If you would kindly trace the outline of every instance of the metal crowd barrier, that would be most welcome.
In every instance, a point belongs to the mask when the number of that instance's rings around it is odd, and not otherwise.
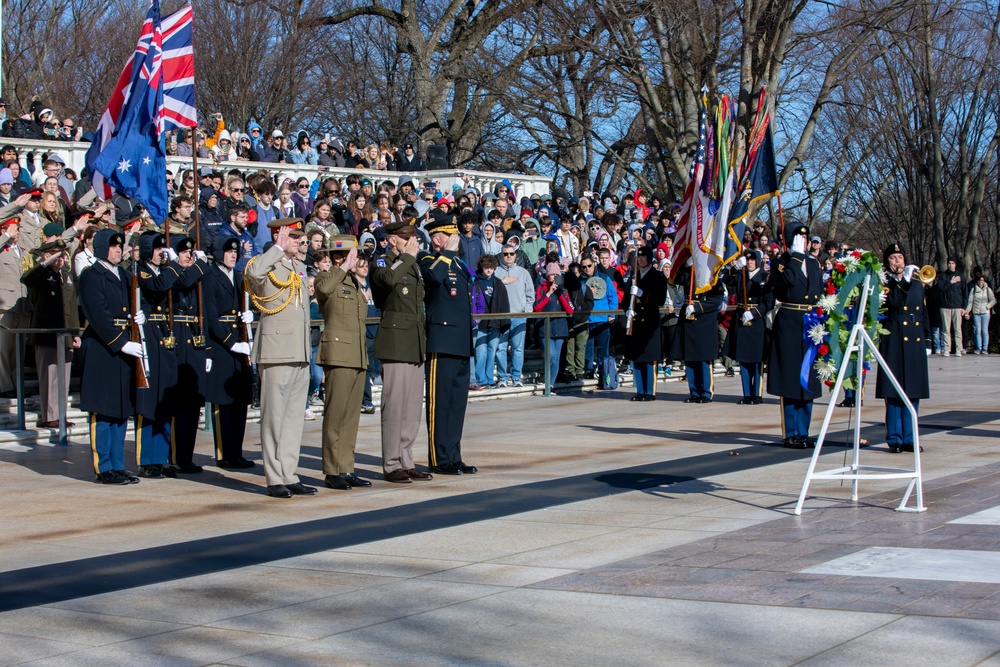
[[[17,420],[17,430],[26,430],[25,419],[24,356],[24,336],[31,334],[56,334],[56,348],[58,381],[59,423],[57,437],[58,445],[68,445],[67,429],[66,425],[69,396],[64,369],[66,364],[66,338],[80,336],[80,329],[71,328],[63,329],[28,328],[6,329],[15,336]],[[40,377],[39,382],[44,380]]]

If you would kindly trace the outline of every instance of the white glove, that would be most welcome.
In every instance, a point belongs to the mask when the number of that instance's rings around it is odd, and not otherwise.
[[[206,358],[206,373],[210,372],[213,364],[212,359],[208,358],[207,360]]]
[[[932,349],[928,348],[926,350],[926,356],[928,356],[928,357],[932,355]]]
[[[631,310],[626,310],[626,318],[629,319],[634,319],[635,315],[635,311]]]
[[[197,261],[198,260],[205,260],[207,257],[206,253],[200,250],[194,250],[193,254]]]
[[[241,321],[246,324],[251,324],[254,319],[253,312],[249,310],[243,311],[240,315]]]
[[[685,314],[686,316],[690,316],[694,314],[695,309],[693,304],[690,304],[685,307]]]
[[[734,261],[734,266],[737,270],[741,270],[743,268],[747,265],[747,261],[746,257],[742,255]]]
[[[240,354],[250,356],[251,350],[249,343],[243,342],[238,342],[231,346],[230,351],[236,354]]]
[[[795,253],[804,254],[806,246],[806,238],[802,235],[797,235],[793,238],[790,250],[793,254]]]
[[[176,261],[178,258],[178,254],[173,250],[175,249],[167,247],[169,248],[165,248],[165,249],[170,260],[171,261]]]
[[[903,280],[909,283],[914,273],[919,271],[919,267],[915,265],[907,265],[903,271]]]
[[[139,311],[133,314],[133,320],[137,325],[141,326],[146,322],[146,318],[143,311],[139,310]]]
[[[753,319],[753,313],[750,311],[745,311],[742,316],[742,320],[745,325],[750,323]]]
[[[693,266],[693,258],[689,256],[685,262],[685,267],[689,267]]]
[[[124,344],[121,351],[124,354],[139,358],[143,356],[141,343],[130,341]]]
[[[633,285],[630,290],[630,294],[640,298],[643,294],[643,290],[637,285]]]

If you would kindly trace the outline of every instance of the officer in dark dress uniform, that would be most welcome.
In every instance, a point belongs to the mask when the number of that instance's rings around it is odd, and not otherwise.
[[[808,436],[811,418],[813,401],[821,395],[822,386],[815,369],[809,367],[807,386],[803,387],[800,380],[802,363],[810,344],[804,338],[804,316],[815,307],[822,293],[822,269],[817,260],[805,252],[809,231],[807,226],[793,221],[785,224],[784,237],[789,248],[778,260],[772,263],[770,281],[771,289],[778,304],[778,310],[773,323],[767,387],[768,393],[780,397],[783,433],[783,445],[790,448],[807,448],[815,445],[815,439]]]
[[[428,223],[426,228],[431,240],[432,252],[420,254],[419,263],[425,287],[428,358],[425,371],[427,387],[427,420],[430,468],[432,472],[452,475],[477,473],[477,468],[463,463],[461,452],[461,441],[467,404],[470,373],[469,361],[473,351],[471,302],[472,273],[459,256],[458,226],[454,215]]]
[[[773,296],[769,291],[765,273],[761,267],[759,250],[747,250],[734,264],[734,270],[727,272],[726,284],[730,292],[736,295],[735,312],[724,346],[724,354],[740,364],[743,393],[743,397],[738,403],[742,405],[753,405],[762,403],[762,372],[767,334],[765,317],[773,306]]]
[[[887,294],[885,303],[886,317],[882,324],[890,332],[879,339],[879,350],[889,369],[916,410],[921,399],[929,397],[929,381],[927,359],[932,347],[923,284],[913,275],[920,270],[914,265],[906,265],[905,252],[900,244],[894,243],[883,251],[883,262],[888,274]],[[914,451],[914,424],[908,409],[885,373],[880,369],[876,381],[876,398],[885,398],[887,441],[890,451],[894,453]]]
[[[200,412],[205,403],[205,382],[207,361],[206,338],[199,322],[199,314],[197,286],[209,268],[204,259],[195,258],[194,240],[187,236],[172,236],[170,242],[178,263],[184,269],[191,269],[199,274],[196,279],[182,286],[175,286],[171,289],[174,327],[173,332],[176,339],[176,380],[173,386],[167,389],[166,398],[172,409],[171,434],[171,461],[178,471],[187,474],[200,473],[203,467],[193,464],[193,458]]]
[[[206,375],[205,398],[210,403],[217,466],[226,469],[238,469],[254,467],[254,463],[243,456],[243,443],[251,394],[252,380],[249,358],[251,352],[250,343],[241,338],[242,328],[253,322],[252,312],[247,309],[243,292],[243,274],[235,268],[240,254],[240,241],[236,237],[220,235],[213,240],[212,251],[214,262],[203,278],[203,294],[206,326],[208,333],[208,356],[212,366]]]
[[[673,358],[684,360],[689,390],[689,397],[685,399],[685,403],[711,403],[714,397],[713,361],[719,357],[718,336],[719,314],[725,301],[723,285],[720,281],[703,293],[694,295],[692,300],[684,308],[677,325],[679,329],[674,338]],[[678,284],[687,284],[691,275],[685,271],[678,278]]]
[[[644,246],[637,249],[638,281],[634,286],[630,277],[629,297],[635,292],[634,313],[632,324],[632,334],[625,338],[625,357],[633,362],[636,394],[630,399],[634,401],[648,401],[655,400],[655,367],[662,357],[661,352],[660,317],[659,309],[666,301],[667,284],[665,276],[652,266],[653,252],[652,247]]]
[[[88,324],[83,334],[81,349],[82,367],[80,408],[89,413],[90,435],[95,470],[98,483],[119,485],[137,483],[139,479],[124,470],[124,444],[128,417],[134,413],[136,359],[144,356],[141,343],[129,340],[133,316],[130,304],[131,275],[118,267],[125,244],[124,235],[112,229],[102,229],[94,235],[93,244],[96,263],[81,274],[79,281],[79,297],[84,316]],[[138,315],[134,319],[144,323],[144,316]]]
[[[167,399],[167,391],[176,384],[176,340],[172,338],[168,318],[168,295],[172,287],[191,285],[200,278],[200,273],[194,267],[186,269],[170,259],[164,235],[154,231],[147,231],[138,236],[139,256],[136,266],[142,306],[146,321],[143,326],[149,363],[149,388],[137,390],[136,403],[136,457],[140,476],[154,479],[177,476],[170,464],[170,427],[172,407]]]
[[[381,404],[381,419],[383,474],[385,481],[409,484],[413,479],[422,480],[431,479],[433,475],[416,469],[413,459],[412,448],[419,430],[427,343],[424,309],[424,282],[417,260],[419,245],[415,217],[386,225],[390,247],[385,257],[376,259],[370,271],[370,278],[376,303],[381,305],[382,312],[380,325],[376,334],[374,354],[381,361],[383,378]]]

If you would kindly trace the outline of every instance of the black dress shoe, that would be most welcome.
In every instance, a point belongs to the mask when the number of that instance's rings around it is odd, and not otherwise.
[[[702,403],[702,398],[690,396],[683,401],[685,403],[693,404]]]
[[[272,485],[267,487],[267,492],[270,496],[278,498],[291,498],[293,494],[286,485]]]
[[[410,477],[403,469],[398,469],[396,470],[383,472],[383,479],[388,482],[408,484],[412,482]]]
[[[749,397],[745,397],[738,401],[738,405],[750,405],[754,404],[754,399]]]
[[[588,371],[584,373],[583,378],[586,380],[591,380],[595,379],[595,373],[592,371]]]
[[[352,487],[350,483],[341,475],[326,475],[324,481],[327,487],[338,490],[350,490]]]
[[[764,403],[762,397],[753,397],[752,402],[752,404],[757,405]]]
[[[284,487],[294,495],[315,495],[317,492],[317,488],[305,485],[299,482],[286,485]]]
[[[888,447],[890,453],[901,453],[903,450],[903,445],[899,443],[894,444],[889,444]]]
[[[806,447],[811,448],[815,448],[817,443],[817,438],[809,436],[806,436],[805,441]]]
[[[97,474],[95,482],[108,485],[126,485],[130,483],[124,478],[120,476],[114,471],[106,471]]]
[[[177,472],[188,474],[195,474],[203,472],[203,467],[192,463],[186,463],[175,466]]]
[[[240,469],[251,468],[255,466],[254,462],[241,457],[237,459],[219,459],[217,462],[217,467],[225,469]]]
[[[643,394],[636,394],[630,398],[630,401],[636,402],[643,401]]]
[[[441,466],[431,466],[430,469],[432,473],[447,475],[459,475],[463,474],[459,466],[454,464],[448,464]]]
[[[851,408],[855,407],[855,399],[844,398],[844,400],[836,405],[836,407],[847,408]]]
[[[414,468],[403,471],[406,475],[412,479],[423,480],[429,480],[433,479],[433,475],[418,470]]]
[[[366,479],[360,478],[354,473],[347,473],[341,476],[345,481],[353,487],[368,487],[372,486],[372,483]]]
[[[140,466],[138,473],[140,477],[150,479],[161,479],[165,478],[163,466],[158,464],[153,464],[146,466]]]
[[[914,447],[913,443],[903,443],[901,446],[903,452],[914,452]],[[924,451],[924,447],[920,446],[918,451],[922,452]]]
[[[803,449],[807,448],[806,439],[800,436],[792,436],[794,437],[784,438],[782,445],[787,448],[794,449]]]
[[[125,479],[127,484],[135,484],[139,483],[140,479],[129,471],[121,470],[112,471],[121,477]]]
[[[464,474],[476,474],[479,470],[474,466],[468,465],[463,462],[458,465],[459,470]]]

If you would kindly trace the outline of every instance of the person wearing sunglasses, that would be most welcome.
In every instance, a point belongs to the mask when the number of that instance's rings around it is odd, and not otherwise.
[[[307,218],[309,217],[315,204],[315,200],[311,195],[311,184],[308,178],[299,176],[296,180],[292,189],[291,199],[298,207],[302,213],[302,217]]]
[[[533,312],[535,297],[533,280],[530,274],[519,261],[528,262],[527,255],[517,248],[521,239],[513,233],[507,243],[502,248],[500,254],[500,262],[494,273],[494,281],[503,284],[506,289],[510,313],[528,313]],[[498,382],[499,387],[522,387],[522,374],[527,327],[527,319],[523,317],[511,317],[509,328],[501,333],[496,359]]]

